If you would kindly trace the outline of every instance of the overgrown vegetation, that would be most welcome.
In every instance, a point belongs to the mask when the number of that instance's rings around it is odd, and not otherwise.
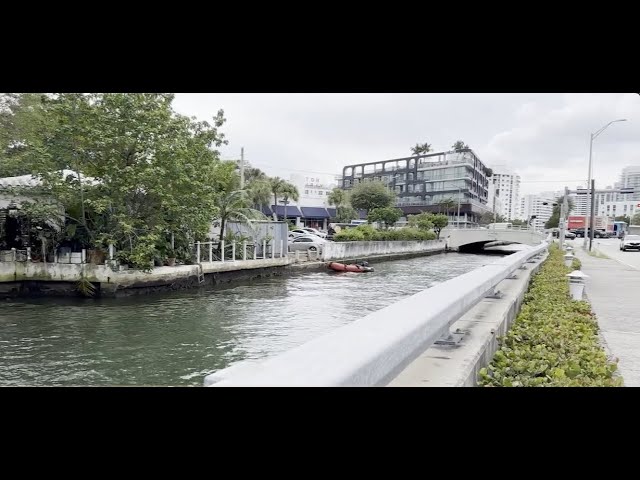
[[[577,258],[574,257],[571,264],[571,270],[580,270],[581,268],[581,261]]]
[[[167,93],[66,93],[30,94],[0,94],[0,175],[33,175],[41,181],[39,187],[15,188],[13,194],[34,199],[19,201],[21,211],[36,226],[45,221],[59,224],[49,232],[58,232],[45,241],[50,250],[64,245],[77,250],[82,248],[106,251],[109,244],[115,245],[120,262],[145,270],[170,258],[189,258],[185,252],[193,242],[206,240],[213,221],[218,218],[222,231],[227,221],[247,221],[265,216],[248,207],[262,205],[273,198],[297,199],[297,191],[286,182],[274,188],[269,178],[257,169],[247,168],[245,189],[240,189],[237,161],[221,161],[217,148],[227,142],[220,130],[225,121],[222,109],[218,111],[211,123],[180,115],[173,110],[174,95]]]
[[[537,275],[533,279],[524,301],[521,312],[506,336],[500,339],[500,347],[488,368],[481,369],[478,383],[483,386],[622,386],[621,378],[613,375],[618,365],[609,362],[597,336],[598,327],[588,302],[570,299],[567,275],[569,269],[564,265],[563,254],[555,244],[550,247],[549,256]]]
[[[412,228],[408,227],[395,230],[378,230],[370,225],[360,225],[359,227],[342,230],[333,237],[336,242],[361,241],[396,241],[419,240],[432,240],[437,237],[433,232],[420,230],[416,228]]]

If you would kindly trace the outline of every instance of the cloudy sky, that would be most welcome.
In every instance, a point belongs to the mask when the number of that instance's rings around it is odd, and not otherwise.
[[[248,162],[270,174],[288,178],[291,173],[305,171],[338,175],[345,165],[407,156],[415,142],[429,142],[436,151],[446,150],[458,139],[465,141],[489,167],[507,166],[521,175],[523,194],[586,185],[589,149],[589,135],[612,120],[625,118],[629,121],[611,125],[594,143],[594,176],[597,188],[614,184],[624,166],[640,164],[640,96],[635,94],[336,94],[177,94],[174,106],[179,113],[209,120],[220,109],[224,109],[227,120],[222,129],[230,143],[221,149],[223,158],[238,158],[242,146]]]

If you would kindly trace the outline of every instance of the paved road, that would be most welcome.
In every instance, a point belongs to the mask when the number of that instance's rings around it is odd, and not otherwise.
[[[640,252],[619,252],[619,240],[613,239],[593,240],[598,250],[611,258],[598,258],[588,255],[582,248],[582,238],[568,243],[575,247],[575,251],[582,264],[582,271],[591,277],[586,280],[586,294],[597,317],[603,338],[612,354],[619,358],[619,370],[626,386],[640,387],[640,299]]]

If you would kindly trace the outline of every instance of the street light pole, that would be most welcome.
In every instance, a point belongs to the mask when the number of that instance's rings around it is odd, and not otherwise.
[[[587,194],[587,209],[585,217],[585,233],[583,247],[586,248],[588,239],[586,233],[587,223],[586,219],[590,217],[590,204],[592,203],[589,190],[591,185],[592,177],[592,151],[593,141],[608,127],[613,123],[627,121],[627,119],[619,119],[610,122],[596,132],[591,134],[590,135],[589,165],[588,169]]]

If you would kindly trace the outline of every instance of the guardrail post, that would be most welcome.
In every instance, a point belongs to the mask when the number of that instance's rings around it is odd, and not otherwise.
[[[284,240],[281,240],[280,243],[280,258],[283,258],[284,246]]]
[[[272,245],[271,258],[274,259],[275,257],[275,245],[276,244]]]
[[[81,252],[81,263],[86,263],[86,249],[82,249]]]
[[[236,262],[236,243],[234,240],[232,243],[232,261]]]
[[[201,241],[197,241],[196,244],[196,259],[197,259],[196,263],[199,264],[201,259],[200,242]]]
[[[210,263],[213,262],[213,241],[209,242],[209,261]]]
[[[263,257],[261,258],[265,259],[267,258],[266,255],[266,242],[267,241],[263,240]]]
[[[253,244],[253,260],[257,260],[257,246],[255,242]]]
[[[223,240],[221,240],[221,261],[224,262],[225,260],[225,241]]]
[[[246,241],[243,241],[243,261],[246,261],[247,259],[246,252],[247,254],[246,249],[247,245]]]
[[[26,249],[27,261],[30,261],[31,259],[31,247],[29,246],[28,245]]]
[[[114,246],[113,244],[109,244],[109,259],[111,262],[114,258]]]

